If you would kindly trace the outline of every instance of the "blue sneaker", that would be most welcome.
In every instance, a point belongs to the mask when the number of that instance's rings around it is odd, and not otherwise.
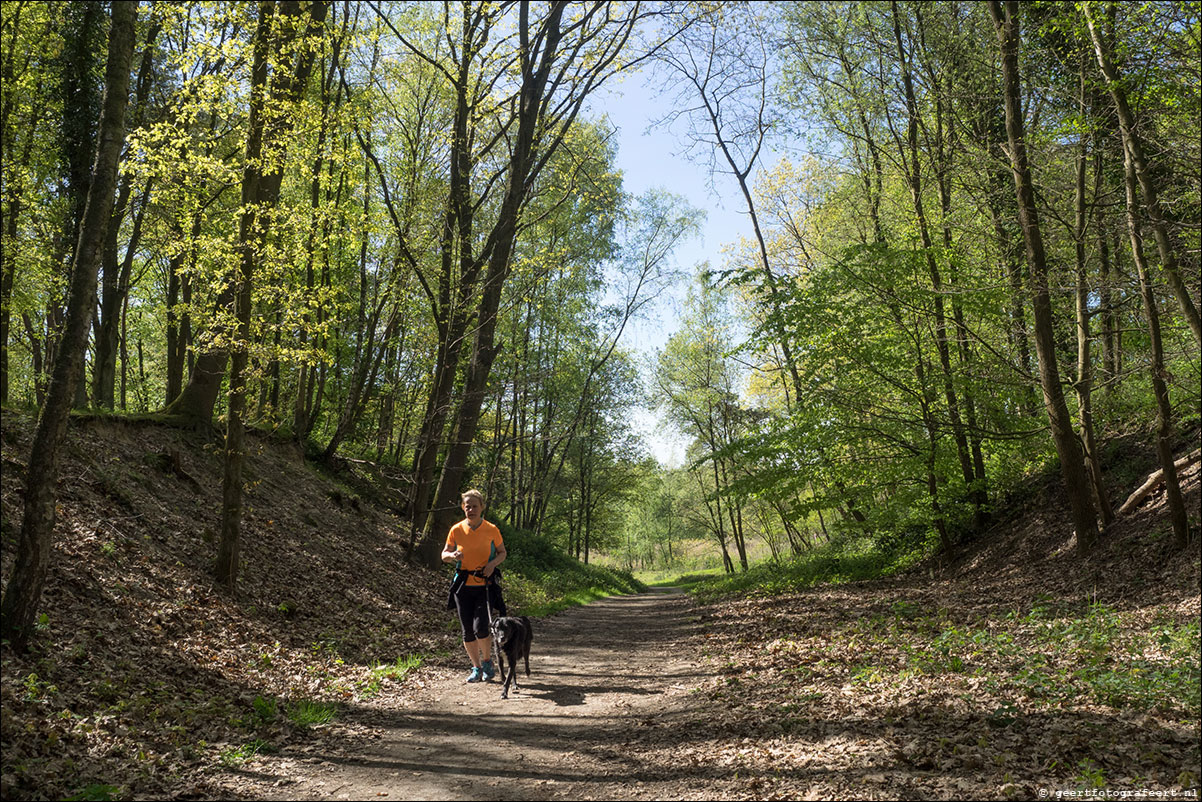
[[[466,681],[468,683],[481,682],[484,678],[480,668],[473,667],[473,668]]]
[[[496,675],[496,671],[491,660],[485,660],[482,664],[482,672],[484,681],[491,681]]]

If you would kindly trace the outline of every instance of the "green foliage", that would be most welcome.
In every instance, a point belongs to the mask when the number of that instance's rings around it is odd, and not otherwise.
[[[35,673],[31,673],[26,676],[22,682],[24,700],[30,702],[39,702],[48,700],[48,698],[58,692],[57,686],[47,681],[42,679]]]
[[[709,601],[733,595],[768,596],[785,593],[823,583],[834,584],[880,578],[896,571],[901,565],[881,552],[871,540],[860,539],[827,544],[811,552],[784,562],[765,562],[752,567],[748,571],[699,582],[692,592],[702,601]]]
[[[106,784],[94,783],[85,786],[75,794],[67,797],[68,802],[73,802],[77,800],[83,801],[86,800],[100,802],[122,798],[121,789],[116,786]]]
[[[412,654],[400,656],[391,664],[380,664],[372,667],[369,678],[360,684],[359,693],[362,698],[371,698],[378,695],[383,686],[384,681],[388,680],[399,683],[404,681],[407,676],[422,665],[424,658],[419,655]]]
[[[253,708],[260,722],[264,724],[269,724],[275,720],[278,714],[277,705],[277,700],[273,698],[267,698],[257,695],[253,701]]]
[[[294,724],[301,727],[307,727],[332,721],[336,716],[337,708],[335,704],[305,699],[301,699],[289,703],[286,707],[286,714],[289,720]]]
[[[642,592],[647,587],[626,572],[585,563],[567,555],[547,538],[515,529],[504,523],[499,523],[505,541],[508,556],[502,568],[507,603],[515,614],[542,616],[606,596]]]
[[[228,768],[237,768],[260,753],[268,753],[276,751],[276,747],[269,742],[262,739],[254,739],[238,747],[230,747],[222,751],[218,757],[220,764]]]

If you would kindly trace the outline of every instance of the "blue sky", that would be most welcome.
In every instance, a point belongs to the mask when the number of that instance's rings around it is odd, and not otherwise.
[[[737,185],[730,176],[718,175],[711,180],[708,163],[690,161],[683,154],[687,145],[676,132],[662,127],[648,129],[652,122],[663,116],[663,105],[667,100],[658,98],[645,75],[635,74],[621,84],[605,88],[593,101],[593,114],[604,113],[618,130],[618,167],[624,173],[624,190],[634,195],[658,188],[683,196],[690,204],[707,212],[702,233],[680,246],[676,253],[677,266],[688,276],[692,275],[697,265],[708,260],[715,266],[721,265],[721,248],[753,233]],[[650,355],[663,346],[678,327],[677,305],[684,296],[686,283],[681,284],[672,297],[662,297],[646,319],[630,327],[624,336],[624,345],[642,356]],[[651,452],[662,464],[674,466],[682,463],[686,442],[649,411],[635,414],[632,424],[643,436]],[[710,187],[711,183],[726,197],[721,200]]]

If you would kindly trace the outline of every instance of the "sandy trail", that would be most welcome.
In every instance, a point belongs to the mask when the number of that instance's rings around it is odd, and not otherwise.
[[[663,588],[639,595],[609,598],[535,622],[530,678],[519,672],[520,689],[501,700],[499,682],[466,685],[466,670],[440,673],[401,709],[363,712],[380,736],[354,753],[294,762],[281,754],[271,774],[277,778],[262,799],[370,799],[493,800],[658,798],[663,791],[679,795],[681,776],[660,777],[621,749],[640,728],[689,703],[688,694],[702,676],[697,636],[698,616],[686,595]]]

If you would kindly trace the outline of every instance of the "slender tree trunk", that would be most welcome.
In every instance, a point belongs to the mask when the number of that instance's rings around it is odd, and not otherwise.
[[[1167,500],[1174,531],[1176,545],[1183,549],[1189,542],[1188,519],[1181,491],[1172,448],[1174,429],[1171,406],[1168,392],[1158,309],[1144,254],[1142,234],[1139,219],[1135,160],[1128,150],[1125,159],[1125,180],[1127,219],[1133,257],[1137,270],[1152,352],[1150,371],[1157,408],[1157,451],[1162,468]]]
[[[1114,280],[1102,205],[1095,202],[1094,221],[1099,256],[1100,270],[1098,292],[1102,350],[1101,362],[1103,371],[1104,391],[1111,392],[1118,377],[1116,317],[1114,309],[1112,286]],[[1102,182],[1102,156],[1100,148],[1095,157],[1095,185],[1100,186]]]
[[[955,121],[951,113],[950,102],[951,92],[947,87],[936,99],[936,146],[938,158],[936,181],[939,193],[943,244],[948,257],[949,285],[952,289],[951,305],[959,365],[962,372],[970,376],[973,368],[973,356],[960,292],[957,287],[959,280],[958,256],[952,233],[952,190],[950,177],[952,165],[948,150],[956,144]],[[989,523],[988,498],[988,484],[977,412],[977,402],[971,389],[965,386],[962,396],[967,427],[966,432],[972,463],[972,477],[969,494],[974,505],[973,528],[977,533],[983,531]],[[947,146],[945,147],[945,113]],[[939,76],[933,76],[934,80],[939,81]]]
[[[1062,392],[1056,353],[1046,259],[1025,146],[1021,100],[1021,83],[1018,66],[1019,35],[1016,0],[990,0],[989,5],[995,24],[1001,50],[1007,135],[1018,204],[1019,217],[1027,252],[1033,298],[1036,349],[1045,404],[1072,513],[1078,552],[1085,556],[1093,549],[1098,539],[1097,517],[1074,426]]]
[[[239,231],[239,272],[236,284],[237,339],[232,349],[225,449],[221,530],[215,572],[216,580],[232,591],[235,587],[239,568],[243,466],[245,457],[243,417],[246,403],[245,374],[250,344],[250,324],[254,270],[260,258],[271,223],[270,216],[277,203],[283,176],[283,164],[264,158],[265,142],[280,148],[292,125],[273,105],[287,106],[299,99],[314,64],[313,49],[303,45],[301,51],[291,55],[294,72],[268,87],[268,68],[274,39],[277,53],[286,53],[297,39],[319,33],[329,5],[313,1],[309,6],[309,28],[301,32],[301,8],[298,2],[281,2],[279,14],[275,2],[260,2],[254,49],[249,129],[242,183],[242,208]],[[285,17],[283,32],[271,31],[278,17]],[[278,66],[278,74],[289,68]]]
[[[137,9],[137,0],[115,0],[112,5],[112,18],[105,75],[105,89],[91,181],[74,258],[68,305],[69,314],[47,399],[36,430],[26,478],[24,513],[14,566],[3,596],[0,635],[20,651],[26,648],[36,620],[39,602],[49,565],[55,519],[59,454],[75,389],[82,380],[84,358],[107,229],[111,215],[118,163],[125,136],[124,117],[127,105]]]
[[[125,299],[128,294],[133,261],[140,239],[142,224],[153,182],[148,181],[144,188],[124,257],[118,261],[118,244],[120,229],[125,216],[133,181],[132,176],[126,175],[122,180],[107,237],[101,283],[102,287],[99,325],[96,332],[95,348],[96,354],[93,370],[93,400],[97,406],[113,409],[115,398],[117,343],[119,338],[117,319],[125,305]],[[136,87],[137,103],[131,114],[131,128],[138,129],[145,117],[149,103],[148,97],[154,62],[155,42],[161,26],[156,19],[147,32]]]
[[[1087,216],[1085,190],[1086,166],[1087,162],[1086,139],[1082,137],[1077,162],[1075,193],[1075,206],[1076,212],[1074,233],[1076,264],[1076,325],[1078,349],[1077,358],[1077,374],[1075,388],[1078,399],[1079,430],[1086,463],[1089,471],[1096,504],[1100,514],[1103,527],[1109,526],[1115,517],[1107,494],[1093,426],[1092,393],[1092,367],[1089,297],[1091,289],[1089,285],[1086,264],[1085,240],[1087,231]],[[1084,70],[1081,73],[1081,102],[1084,109],[1085,95]]]
[[[1116,107],[1127,160],[1131,161],[1143,194],[1143,198],[1152,226],[1163,269],[1184,316],[1198,343],[1202,345],[1202,325],[1197,307],[1179,272],[1175,248],[1170,240],[1168,223],[1159,201],[1158,188],[1145,154],[1142,138],[1137,129],[1135,117],[1128,102],[1121,78],[1096,27],[1087,2],[1078,4],[1084,14],[1094,47],[1099,67],[1104,77]]]
[[[168,261],[168,271],[166,295],[166,380],[164,405],[168,404],[181,393],[185,372],[187,351],[190,339],[189,315],[186,310],[190,302],[190,277],[184,270],[185,255],[194,248],[199,231],[199,216],[195,216],[191,229],[191,237],[188,241],[193,244],[188,250],[181,249],[171,255]],[[171,231],[178,240],[182,241],[184,234],[182,226],[173,224]]]
[[[936,345],[942,370],[942,384],[965,487],[971,488],[975,485],[973,465],[963,421],[960,414],[960,402],[954,386],[951,364],[943,281],[936,261],[924,205],[920,156],[918,152],[918,111],[909,62],[902,38],[898,8],[895,0],[892,4],[894,35],[901,65],[907,112],[906,148],[902,148],[903,164],[908,150],[907,180],[934,296],[935,330]],[[983,512],[978,510],[978,520]]]
[[[239,230],[239,268],[235,291],[235,310],[237,333],[230,372],[230,382],[222,493],[221,529],[215,571],[216,579],[230,590],[235,588],[240,562],[240,534],[245,434],[242,419],[245,406],[245,376],[249,347],[253,272],[262,240],[262,228],[267,225],[266,214],[260,219],[260,188],[265,170],[262,161],[265,106],[267,102],[269,59],[269,41],[277,10],[275,2],[260,2],[253,47],[250,112],[242,181],[241,211]]]

